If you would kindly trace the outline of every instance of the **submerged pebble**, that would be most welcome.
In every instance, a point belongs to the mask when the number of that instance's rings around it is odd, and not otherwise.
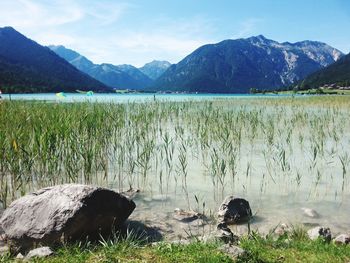
[[[170,200],[170,197],[165,195],[155,195],[151,197],[145,197],[144,196],[143,201],[148,202],[153,202],[151,201],[160,202],[166,202]]]
[[[182,209],[178,208],[177,207],[174,211],[174,213],[173,218],[177,220],[185,223],[189,223],[199,219],[204,218],[204,215],[194,211],[186,211]]]
[[[320,216],[316,210],[310,208],[306,208],[304,207],[300,209],[303,211],[303,215],[304,215],[311,218],[319,218]]]

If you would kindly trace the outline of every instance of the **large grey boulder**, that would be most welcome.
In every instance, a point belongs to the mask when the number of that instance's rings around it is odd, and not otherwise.
[[[8,240],[17,247],[23,250],[27,250],[37,244],[48,245],[50,246],[57,243],[80,240],[87,238],[95,239],[102,235],[107,234],[117,227],[121,226],[133,211],[135,207],[135,203],[124,196],[108,189],[84,185],[69,184],[45,188],[20,198],[13,202],[4,212],[0,220],[0,225],[3,229]]]
[[[248,201],[244,199],[240,198],[236,198],[232,196],[228,196],[230,197],[226,197],[222,204],[220,205],[218,213],[219,219],[227,224],[236,224],[248,222],[251,218],[252,216],[252,212]]]

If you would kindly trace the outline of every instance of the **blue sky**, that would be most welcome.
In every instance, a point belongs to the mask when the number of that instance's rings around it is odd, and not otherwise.
[[[293,42],[304,40],[315,40],[325,42],[337,48],[346,53],[350,52],[350,1],[346,0],[223,0],[210,1],[190,0],[131,0],[125,1],[111,0],[0,0],[0,26],[12,26],[19,31],[43,45],[60,44],[78,51],[96,63],[131,64],[139,66],[154,59],[167,60],[174,64],[203,44],[218,42],[225,39],[243,38],[261,34],[268,38],[282,42],[286,41]]]

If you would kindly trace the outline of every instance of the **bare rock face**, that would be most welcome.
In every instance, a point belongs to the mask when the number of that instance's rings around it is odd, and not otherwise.
[[[121,226],[133,211],[135,207],[135,203],[124,196],[113,191],[104,188],[73,184],[67,184],[45,188],[25,196],[16,200],[5,210],[0,221],[0,225],[3,229],[8,240],[22,251],[30,249],[35,244],[48,245],[50,246],[61,242],[81,240],[88,237],[92,239],[97,238],[102,234],[107,234],[117,227]]]
[[[248,201],[244,199],[240,198],[235,198],[232,196],[228,196],[230,197],[226,197],[226,198],[220,206],[218,213],[219,219],[227,224],[236,224],[248,222],[252,216],[252,214],[250,206]]]

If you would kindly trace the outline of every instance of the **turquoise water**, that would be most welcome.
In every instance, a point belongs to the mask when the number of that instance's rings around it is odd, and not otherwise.
[[[150,93],[144,94],[145,93],[125,94],[103,93],[95,94],[91,96],[88,96],[84,94],[70,93],[65,93],[66,97],[58,96],[54,93],[35,93],[31,94],[12,94],[11,96],[7,94],[3,94],[2,97],[5,99],[20,100],[35,100],[46,101],[69,102],[80,102],[84,101],[99,102],[113,102],[117,103],[138,102],[144,102],[156,100],[163,101],[189,101],[198,100],[198,101],[215,99],[236,98],[248,98],[271,97],[292,96],[290,95],[262,95],[240,94],[157,94]]]

